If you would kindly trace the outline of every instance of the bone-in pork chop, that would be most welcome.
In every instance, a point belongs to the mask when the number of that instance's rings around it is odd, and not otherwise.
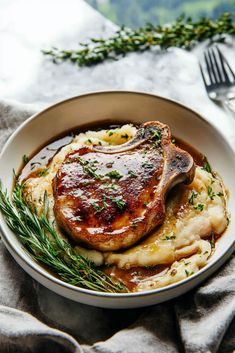
[[[54,205],[55,216],[58,223],[76,243],[84,244],[91,248],[103,251],[111,251],[126,248],[135,243],[163,221],[165,216],[165,199],[167,191],[179,182],[190,183],[194,176],[194,161],[190,154],[174,145],[171,141],[171,135],[169,127],[159,122],[155,121],[142,124],[133,139],[119,146],[84,146],[66,156],[53,181]]]

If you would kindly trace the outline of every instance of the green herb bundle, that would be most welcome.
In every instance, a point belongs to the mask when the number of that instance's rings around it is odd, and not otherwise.
[[[194,21],[190,18],[186,18],[182,16],[176,20],[174,24],[164,26],[149,24],[143,27],[136,29],[131,29],[123,26],[112,36],[106,39],[100,38],[91,38],[90,42],[86,43],[80,43],[80,47],[76,50],[65,50],[54,47],[50,50],[41,51],[52,58],[54,62],[69,61],[80,66],[89,66],[97,64],[109,59],[116,60],[130,52],[142,52],[157,46],[163,49],[174,47],[190,48],[198,42],[208,39],[215,41],[225,41],[225,34],[235,34],[235,25],[232,20],[232,15],[228,13],[223,13],[217,20],[213,20],[203,17],[198,20]]]
[[[62,280],[70,284],[93,290],[102,292],[117,293],[128,292],[127,288],[122,283],[113,283],[110,277],[97,268],[93,262],[76,253],[72,246],[58,234],[54,226],[48,219],[48,200],[46,194],[44,198],[44,212],[39,216],[36,211],[31,208],[25,200],[23,194],[23,185],[17,182],[13,191],[12,202],[0,185],[0,208],[10,229],[14,232],[25,246],[34,259],[44,264],[58,276]]]

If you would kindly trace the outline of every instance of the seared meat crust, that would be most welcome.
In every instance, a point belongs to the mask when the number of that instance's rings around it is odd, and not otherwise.
[[[164,221],[165,213],[165,199],[167,191],[173,186],[180,182],[190,183],[193,179],[195,170],[193,159],[189,154],[172,144],[170,131],[167,125],[155,121],[142,124],[133,139],[124,144],[115,147],[89,146],[84,146],[66,156],[53,181],[54,205],[54,210],[57,222],[75,242],[84,244],[91,248],[103,251],[114,251],[129,247],[143,237],[155,227]]]

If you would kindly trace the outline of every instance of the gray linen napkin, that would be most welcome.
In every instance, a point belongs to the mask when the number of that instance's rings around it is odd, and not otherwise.
[[[173,301],[145,309],[127,310],[109,310],[86,306],[66,299],[50,291],[33,280],[17,265],[0,241],[0,352],[40,352],[131,353],[174,353],[178,352],[195,353],[229,353],[235,350],[234,320],[235,304],[235,278],[234,273],[235,261],[234,256],[208,281],[200,287]],[[54,65],[40,54],[39,48],[47,47],[53,44],[63,47],[73,47],[77,42],[91,36],[105,36],[114,30],[115,26],[93,10],[81,0],[70,0],[69,7],[67,0],[52,0],[45,2],[26,0],[18,7],[16,0],[5,2],[5,10],[0,22],[4,30],[0,35],[0,44],[9,43],[0,59],[0,94],[6,99],[0,101],[0,148],[10,135],[26,118],[39,109],[66,97],[88,91],[106,89],[121,89],[140,90],[163,95],[178,100],[200,111],[208,120],[212,122],[234,143],[235,139],[234,123],[229,115],[208,100],[201,80],[196,57],[201,52],[203,45],[192,52],[174,49],[166,53],[150,52],[129,55],[116,62],[108,62],[94,67],[79,69],[68,64]],[[227,57],[234,63],[233,53],[235,41],[231,40],[230,46],[223,47]],[[9,60],[1,61],[6,51],[9,57],[15,53],[15,41],[17,37],[17,60]],[[31,14],[24,22],[21,16],[12,16],[14,5],[23,14]],[[51,25],[55,7],[57,10],[55,22]],[[31,21],[30,31],[22,24]],[[43,28],[39,14],[44,15]]]

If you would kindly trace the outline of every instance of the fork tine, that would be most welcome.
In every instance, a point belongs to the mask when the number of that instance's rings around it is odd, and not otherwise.
[[[199,65],[201,73],[204,83],[204,84],[207,89],[208,84],[207,84],[203,70],[200,62],[199,61]]]
[[[217,46],[216,47],[219,57],[220,61],[220,63],[222,70],[224,78],[224,82],[228,84],[229,83],[230,83],[229,77],[226,70],[224,63],[224,58],[221,52]]]
[[[213,63],[212,56],[210,51],[208,48],[207,53],[207,54],[210,64],[211,71],[213,75],[215,83],[218,83],[217,75],[216,71],[215,66]]]
[[[208,74],[210,79],[210,84],[213,84],[214,82],[214,80],[212,76],[211,69],[209,61],[207,57],[207,53],[205,51],[204,53],[204,57],[207,69]]]
[[[218,75],[220,81],[223,82],[223,80],[221,72],[219,65],[218,60],[216,56],[215,49],[213,48],[212,47],[211,51],[214,61],[217,71]]]
[[[235,80],[235,75],[232,69],[227,60],[223,55],[218,46],[216,46],[216,48],[218,52],[218,53],[223,60],[226,64],[234,80]]]

